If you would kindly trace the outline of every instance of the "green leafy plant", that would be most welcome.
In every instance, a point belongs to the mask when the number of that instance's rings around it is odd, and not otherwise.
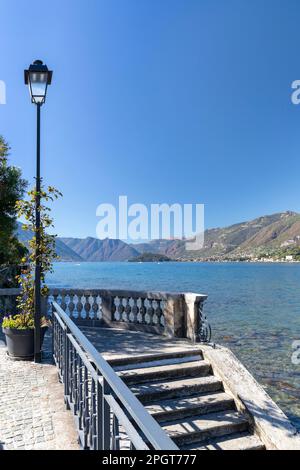
[[[21,293],[17,298],[17,307],[18,313],[9,317],[5,317],[2,324],[3,328],[10,328],[25,329],[34,327],[34,279],[33,274],[36,263],[39,262],[41,269],[41,297],[47,297],[49,290],[45,282],[46,273],[53,271],[53,260],[57,259],[58,257],[55,251],[55,239],[56,235],[50,235],[47,231],[53,227],[53,220],[50,215],[50,209],[45,203],[52,202],[57,199],[62,195],[56,188],[49,186],[46,191],[42,186],[39,194],[35,189],[28,192],[29,199],[17,201],[16,205],[18,216],[26,219],[22,229],[34,233],[29,243],[30,252],[27,258],[23,258],[22,261],[26,266],[16,278],[21,288]],[[40,197],[40,203],[39,207],[40,217],[39,242],[37,245],[36,212],[36,202],[39,195]],[[46,317],[42,317],[41,322],[41,326],[47,326],[49,322]]]
[[[30,313],[27,314],[23,313],[21,314],[11,315],[4,317],[2,324],[3,329],[4,328],[17,329],[34,329],[34,318],[32,314]],[[41,319],[41,327],[43,327],[50,326],[50,322],[44,315]]]
[[[4,328],[17,329],[33,329],[34,327],[34,322],[33,315],[31,314],[15,314],[17,315],[12,315],[4,317],[2,324],[3,329]]]

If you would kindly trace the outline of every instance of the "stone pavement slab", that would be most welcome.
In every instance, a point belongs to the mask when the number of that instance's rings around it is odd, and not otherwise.
[[[71,412],[66,410],[63,395],[63,386],[59,382],[56,368],[51,362],[50,341],[50,333],[45,340],[45,352],[42,363],[38,364],[28,361],[13,361],[7,357],[4,338],[1,331],[0,336],[0,448],[7,450],[74,450],[79,449],[75,427]]]

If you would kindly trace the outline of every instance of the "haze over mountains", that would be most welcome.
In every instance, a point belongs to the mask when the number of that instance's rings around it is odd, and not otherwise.
[[[293,247],[300,246],[300,214],[288,211],[265,216],[249,221],[235,224],[228,227],[205,230],[204,246],[201,250],[193,251],[186,251],[184,240],[154,240],[147,243],[135,244],[128,244],[120,240],[107,239],[101,240],[91,237],[83,239],[67,237],[57,237],[56,245],[57,253],[63,261],[126,261],[146,252],[163,254],[173,259],[184,259],[189,260],[237,258],[241,256],[252,256],[270,250],[279,249],[283,247]],[[30,233],[22,231],[20,223],[18,229],[18,235],[20,240],[26,243],[31,237]]]

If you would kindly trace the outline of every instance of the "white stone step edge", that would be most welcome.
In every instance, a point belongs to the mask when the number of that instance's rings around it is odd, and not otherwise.
[[[139,362],[122,366],[118,366],[114,367],[115,372],[122,371],[123,371],[135,369],[139,369],[159,366],[181,364],[188,362],[198,361],[200,362],[204,360],[198,356],[200,355],[195,355],[191,356],[187,356],[179,358],[173,358],[158,360],[156,360],[140,363]]]

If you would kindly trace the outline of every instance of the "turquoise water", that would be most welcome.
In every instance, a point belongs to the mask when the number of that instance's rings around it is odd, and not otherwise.
[[[199,263],[173,263],[56,263],[54,273],[48,276],[48,285],[54,287],[111,288],[120,288],[138,290],[185,291],[208,294],[205,310],[213,330],[213,341],[229,346],[289,416],[296,426],[300,429],[300,365],[292,364],[292,342],[300,339],[300,264]]]

